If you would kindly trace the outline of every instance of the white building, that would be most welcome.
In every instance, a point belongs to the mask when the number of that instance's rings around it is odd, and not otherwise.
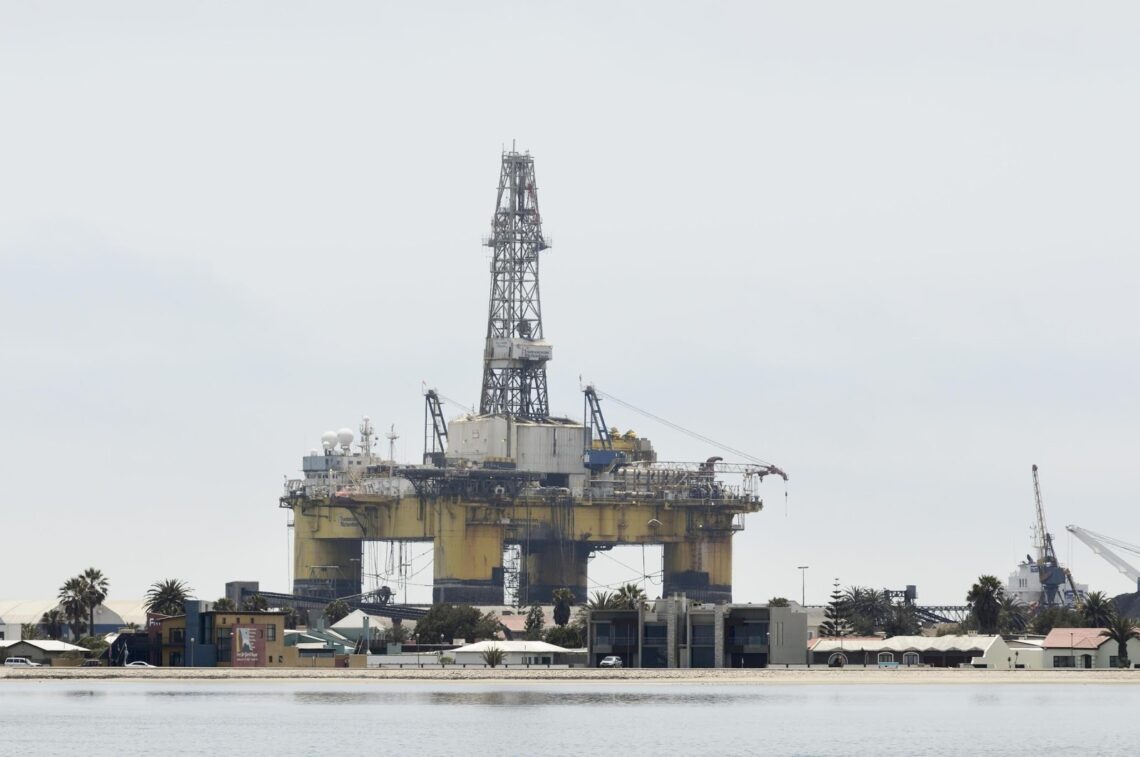
[[[1097,628],[1054,628],[1044,639],[1043,646],[1042,667],[1049,669],[1058,668],[1105,669],[1117,668],[1118,643],[1100,634],[1103,629]],[[1130,662],[1135,666],[1140,666],[1140,640],[1131,639],[1126,648]]]
[[[57,658],[64,655],[87,655],[89,650],[66,642],[55,640],[10,640],[0,641],[0,657],[24,657],[36,663],[49,665]]]
[[[512,666],[521,665],[567,665],[571,663],[571,657],[577,653],[567,649],[541,641],[511,641],[489,640],[464,646],[445,653],[454,658],[456,665],[484,665],[483,653],[492,648],[497,648],[503,652],[503,664]]]
[[[0,633],[5,640],[20,639],[20,625],[25,624],[39,624],[45,613],[60,608],[58,599],[42,599],[38,600],[0,600]],[[94,633],[100,634],[117,631],[132,624],[145,629],[147,615],[144,599],[108,600],[96,607],[94,615],[95,625]],[[70,636],[70,628],[65,625],[64,634]],[[47,630],[40,625],[41,634]]]
[[[862,637],[839,637],[817,638],[808,643],[811,664],[837,667],[850,665],[865,666],[887,665],[945,667],[1006,668],[1010,666],[1010,648],[1000,635],[947,635],[938,637],[916,636],[897,636],[885,639]]]

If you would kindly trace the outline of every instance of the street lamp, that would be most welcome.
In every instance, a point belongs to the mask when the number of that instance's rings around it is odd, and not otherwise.
[[[806,570],[810,567],[805,565],[803,566],[798,566],[798,568],[801,572],[801,606],[806,606],[805,596],[806,598]]]

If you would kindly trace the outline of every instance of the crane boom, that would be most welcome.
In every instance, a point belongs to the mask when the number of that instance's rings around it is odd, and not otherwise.
[[[1056,565],[1057,561],[1052,542],[1052,537],[1047,528],[1044,511],[1038,475],[1038,467],[1035,463],[1032,467],[1032,472],[1036,510],[1037,547],[1038,553],[1038,564]]]
[[[1108,545],[1110,544],[1120,549],[1140,554],[1140,547],[1069,524],[1066,529],[1084,543],[1094,552],[1132,581],[1136,583],[1138,592],[1140,589],[1140,571],[1114,552]]]

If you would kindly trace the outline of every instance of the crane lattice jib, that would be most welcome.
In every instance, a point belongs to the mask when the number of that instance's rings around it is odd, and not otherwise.
[[[503,153],[492,233],[485,244],[493,249],[489,308],[480,409],[481,414],[502,414],[529,419],[545,419],[549,416],[545,365],[551,356],[551,348],[543,339],[539,283],[539,253],[550,245],[542,235],[533,157],[513,151]]]
[[[1055,567],[1058,563],[1052,542],[1052,537],[1047,528],[1039,482],[1038,467],[1035,463],[1032,467],[1038,536],[1038,563]]]
[[[1140,591],[1140,571],[1113,551],[1110,546],[1125,551],[1140,555],[1140,546],[1133,545],[1115,538],[1092,532],[1077,526],[1068,525],[1067,530],[1088,546],[1095,553],[1136,584]]]

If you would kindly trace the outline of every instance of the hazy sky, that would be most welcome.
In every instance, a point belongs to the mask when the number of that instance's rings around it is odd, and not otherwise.
[[[1050,526],[1078,581],[1118,594],[1129,582],[1063,531],[1071,522],[1139,544],[1140,364],[1136,209],[1140,203],[1140,14],[1132,3],[696,3],[8,2],[0,3],[0,450],[5,488],[0,548],[0,598],[51,597],[65,578],[93,564],[109,574],[113,597],[139,597],[154,580],[177,576],[211,599],[235,578],[286,591],[291,559],[279,488],[326,429],[357,425],[362,414],[399,431],[398,457],[415,462],[422,452],[422,380],[467,403],[478,399],[488,283],[488,234],[503,144],[534,153],[545,229],[555,244],[541,262],[545,330],[556,351],[549,373],[552,410],[579,416],[579,374],[616,396],[785,467],[792,481],[765,483],[767,506],[735,540],[736,600],[800,595],[799,565],[807,565],[807,601],[822,603],[833,579],[881,588],[917,584],[921,601],[959,603],[979,572],[1006,576],[1030,548],[1031,464],[1040,464]],[[608,404],[609,422],[651,436],[663,459],[700,460],[718,451]],[[636,577],[609,557],[642,570],[638,547],[595,559],[599,583]],[[660,550],[648,549],[648,571],[659,568]]]

